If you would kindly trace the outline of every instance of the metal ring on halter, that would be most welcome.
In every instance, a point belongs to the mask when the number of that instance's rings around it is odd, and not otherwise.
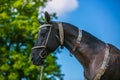
[[[47,56],[47,52],[45,52],[43,57],[42,54],[39,53],[40,58],[45,58]]]

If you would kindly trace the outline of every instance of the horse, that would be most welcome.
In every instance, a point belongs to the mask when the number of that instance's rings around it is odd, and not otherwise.
[[[46,22],[40,22],[41,24],[41,26],[39,30],[37,39],[35,44],[33,48],[32,49],[31,60],[34,65],[43,65],[44,63],[45,58],[52,52],[53,52],[60,46],[62,47],[60,48],[66,47],[77,59],[82,65],[84,70],[84,74],[85,80],[120,80],[120,50],[112,44],[106,43],[103,41],[97,38],[91,34],[83,30],[78,29],[77,27],[69,23],[62,22],[58,22],[52,21],[50,19],[49,13],[45,12],[45,16]]]

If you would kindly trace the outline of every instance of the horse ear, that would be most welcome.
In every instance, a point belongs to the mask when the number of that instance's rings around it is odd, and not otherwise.
[[[48,12],[46,10],[45,13],[45,18],[48,24],[50,21],[50,16]]]
[[[39,23],[42,25],[46,23],[44,22],[42,22],[38,20],[38,24]]]
[[[39,23],[42,25],[46,23],[44,22],[39,21]]]

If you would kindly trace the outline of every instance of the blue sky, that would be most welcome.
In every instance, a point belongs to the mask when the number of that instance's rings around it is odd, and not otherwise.
[[[118,0],[73,0],[76,1],[77,2],[73,4],[72,0],[70,0],[68,1],[70,2],[65,5],[69,5],[68,7],[64,6],[66,7],[61,8],[63,10],[62,14],[60,14],[59,9],[57,13],[60,15],[58,15],[58,19],[57,21],[67,22],[72,24],[76,26],[80,29],[84,30],[92,34],[101,40],[107,43],[110,43],[114,45],[118,48],[120,49],[120,1]],[[81,65],[74,56],[72,57],[69,56],[69,52],[65,47],[60,54],[57,54],[58,58],[58,59],[57,63],[62,65],[61,67],[62,73],[66,74],[65,75],[64,80],[84,80],[83,71],[83,69]],[[71,9],[73,10],[68,9],[69,7],[69,6],[75,6]],[[67,7],[67,9],[68,11],[65,10]],[[64,3],[64,0],[63,1]]]

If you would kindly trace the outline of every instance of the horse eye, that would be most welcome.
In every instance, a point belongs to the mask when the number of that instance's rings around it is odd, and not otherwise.
[[[42,31],[41,29],[40,35],[44,37],[45,37],[45,36],[48,31],[47,29],[43,29]]]

